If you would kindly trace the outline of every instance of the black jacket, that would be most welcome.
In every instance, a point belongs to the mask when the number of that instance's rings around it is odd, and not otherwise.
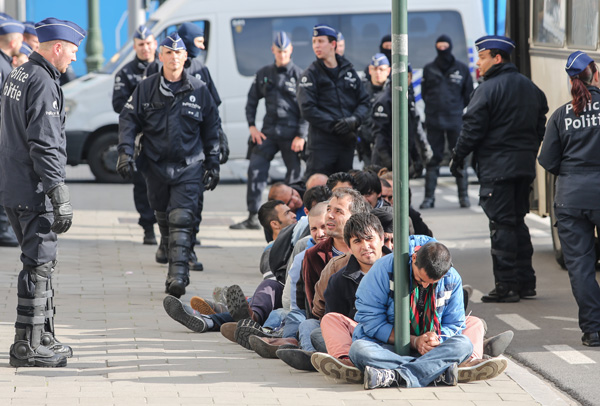
[[[13,69],[12,64],[12,58],[7,55],[2,51],[0,51],[0,85],[2,85],[6,80]],[[2,95],[0,92],[0,97],[1,99]]]
[[[461,119],[464,107],[468,105],[473,88],[473,81],[468,67],[463,63],[455,59],[451,67],[444,74],[435,62],[431,62],[424,67],[421,85],[421,94],[425,104],[425,111],[427,127],[438,129],[459,131],[462,123]]]
[[[121,112],[127,100],[144,77],[144,75],[149,65],[148,61],[141,61],[136,55],[133,60],[126,64],[115,76],[112,101],[113,109],[118,115]]]
[[[570,102],[558,108],[549,119],[546,129],[544,140],[538,160],[540,164],[551,173],[558,176],[556,182],[555,205],[559,207],[582,209],[600,209],[600,92],[598,88],[590,86],[588,89],[592,96],[592,102],[578,118],[574,113]]]
[[[369,112],[369,97],[362,85],[361,80],[349,61],[343,57],[336,55],[338,66],[337,76],[333,77],[329,69],[325,67],[324,62],[317,59],[303,72],[298,89],[297,96],[302,115],[309,123],[308,149],[319,149],[324,146],[337,148],[344,147],[351,149],[355,147],[355,142],[348,142],[348,137],[344,137],[333,134],[333,127],[338,120],[345,117],[355,116],[361,124]]]
[[[27,62],[14,70],[5,82],[1,106],[2,115],[0,129],[0,201],[4,206],[35,211],[51,210],[51,205],[45,194],[52,188],[65,181],[66,149],[66,139],[64,130],[65,116],[62,90],[59,85],[60,72],[37,52],[33,52]]]
[[[248,94],[245,111],[247,121],[249,126],[255,126],[256,110],[260,99],[265,98],[266,113],[263,121],[262,132],[268,137],[280,137],[286,139],[292,139],[297,136],[306,139],[307,135],[308,124],[301,116],[296,96],[297,86],[303,71],[291,61],[284,67],[278,67],[274,64],[268,65],[257,71]]]
[[[545,95],[534,83],[519,73],[512,63],[493,65],[484,77],[484,82],[474,91],[466,112],[463,117],[463,127],[455,148],[458,159],[464,159],[470,152],[474,152],[477,172],[480,182],[484,182],[521,177],[535,178],[535,158],[544,135],[546,118],[548,108]]]
[[[142,131],[142,154],[155,162],[184,163],[188,165],[194,162],[204,160],[204,168],[209,169],[219,167],[219,139],[218,135],[219,119],[217,107],[205,83],[188,74],[184,69],[181,86],[174,95],[166,86],[162,72],[155,74],[142,81],[134,91],[131,101],[126,103],[119,117],[119,151],[132,155],[135,137]]]
[[[375,140],[373,133],[373,122],[372,113],[374,105],[376,101],[381,94],[386,92],[385,88],[389,87],[387,82],[382,86],[376,86],[369,80],[362,79],[363,86],[369,97],[369,108],[368,113],[362,123],[359,129],[359,137],[364,141],[371,143],[373,143]]]

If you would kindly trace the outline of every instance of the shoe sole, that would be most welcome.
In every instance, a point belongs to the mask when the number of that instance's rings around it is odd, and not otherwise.
[[[158,263],[162,264],[166,264],[168,263],[168,259],[163,257],[159,258],[160,257],[155,257],[155,261]]]
[[[304,351],[299,349],[280,349],[276,351],[276,356],[288,365],[297,370],[312,371],[312,372],[316,371],[315,367],[311,364],[311,356]]]
[[[203,271],[204,269],[203,265],[199,263],[199,265],[192,265],[190,262],[189,269],[189,270],[194,271]]]
[[[216,313],[212,307],[203,299],[199,297],[195,296],[191,298],[190,302],[190,306],[195,310],[202,314],[208,315],[212,315],[216,314]]]
[[[42,358],[21,359],[10,355],[9,364],[13,367],[40,367],[44,368],[65,367],[67,364],[67,358],[63,356],[57,361],[53,361],[51,362]]]
[[[201,320],[188,314],[185,310],[181,301],[171,296],[166,296],[163,302],[164,308],[168,315],[176,321],[183,325],[187,328],[193,331],[201,333],[206,330],[206,324]]]
[[[185,288],[185,284],[181,281],[172,281],[167,288],[167,293],[179,299],[181,296],[185,295],[186,290]]]
[[[234,334],[235,341],[239,344],[245,348],[249,350],[253,350],[251,346],[249,341],[251,336],[266,337],[270,337],[265,333],[256,327],[257,323],[249,319],[243,319],[238,322],[237,327]]]
[[[272,345],[267,343],[260,339],[260,337],[255,335],[249,336],[249,344],[252,350],[256,352],[259,355],[264,358],[277,359],[276,351],[282,346]]]
[[[320,353],[316,353],[311,356],[311,363],[316,370],[337,383],[360,384],[364,382],[364,375],[358,368],[349,366],[344,364],[328,354]]]
[[[248,303],[241,288],[237,285],[233,285],[227,289],[226,296],[226,304],[230,314],[235,321],[239,321],[245,319],[249,319],[250,315],[248,311]]]
[[[476,366],[467,368],[458,368],[458,383],[466,383],[483,380],[491,379],[500,375],[507,367],[507,362],[505,359],[493,358]]]
[[[230,323],[226,323],[222,325],[221,324],[220,331],[223,337],[234,343],[238,343],[235,340],[235,329],[233,329],[233,334],[230,335],[229,332],[230,327],[228,326],[236,323],[231,322]]]
[[[503,354],[512,341],[514,337],[514,333],[511,329],[496,336],[486,340],[484,340],[484,354],[492,357],[497,357]]]

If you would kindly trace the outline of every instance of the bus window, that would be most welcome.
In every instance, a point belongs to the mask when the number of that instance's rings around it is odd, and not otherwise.
[[[539,44],[560,47],[564,46],[565,38],[566,8],[566,0],[534,0],[533,17],[533,38],[534,42]]]
[[[209,50],[210,26],[209,21],[201,20],[199,21],[190,21],[193,23],[204,31],[204,35],[205,41],[204,40],[205,49],[200,51],[199,55],[197,57],[204,63],[206,63],[208,48]],[[166,37],[168,35],[178,30],[181,24],[178,24],[169,26],[164,30],[156,36],[159,45]]]
[[[598,42],[598,18],[599,4],[597,0],[578,0],[575,7],[575,1],[571,1],[569,6],[568,44],[578,48],[591,49],[595,50]]]

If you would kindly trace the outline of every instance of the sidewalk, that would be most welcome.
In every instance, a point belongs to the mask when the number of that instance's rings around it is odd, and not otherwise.
[[[230,405],[361,405],[372,404],[413,405],[480,405],[490,406],[504,404],[534,405],[539,404],[566,405],[572,402],[526,370],[511,362],[506,373],[494,380],[449,387],[434,387],[419,389],[384,389],[366,391],[357,385],[340,385],[328,382],[321,374],[293,370],[281,361],[265,359],[227,340],[218,333],[197,334],[189,331],[166,315],[162,305],[166,267],[154,262],[155,246],[141,245],[142,234],[135,212],[123,210],[79,210],[76,206],[74,226],[59,239],[59,263],[55,276],[57,337],[74,348],[74,356],[63,369],[13,368],[8,365],[8,350],[13,339],[16,302],[16,281],[20,266],[18,248],[0,248],[0,284],[3,288],[0,309],[0,405]],[[200,235],[203,246],[196,251],[205,268],[205,272],[193,272],[185,301],[194,295],[210,297],[214,286],[238,284],[250,295],[260,280],[258,269],[259,256],[265,243],[262,231],[230,231],[227,225],[244,218],[244,212],[216,211],[207,206]],[[227,188],[217,188],[212,197],[212,206],[227,209]],[[73,194],[92,189],[94,185],[75,185]],[[115,199],[112,194],[103,199]]]

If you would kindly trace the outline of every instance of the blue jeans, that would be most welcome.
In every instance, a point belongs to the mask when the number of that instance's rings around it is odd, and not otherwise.
[[[263,327],[269,328],[273,330],[279,329],[279,328],[284,321],[289,311],[284,310],[282,307],[271,312],[263,325]]]
[[[316,319],[306,319],[300,323],[299,328],[299,340],[301,349],[308,351],[316,351],[311,341],[311,333],[316,329],[320,327],[320,321]]]
[[[306,319],[306,315],[304,310],[296,309],[297,310],[292,310],[287,314],[285,318],[285,322],[283,330],[283,338],[297,338],[298,331],[300,323]]]
[[[473,347],[470,340],[465,335],[454,335],[424,355],[418,357],[408,356],[402,356],[395,353],[392,345],[373,342],[366,340],[357,340],[352,343],[349,353],[351,361],[362,371],[367,366],[383,369],[392,369],[398,372],[400,376],[406,383],[406,388],[424,387],[430,384],[454,363],[460,364],[472,355]]]
[[[235,321],[230,314],[231,313],[225,312],[227,313],[217,313],[213,315],[208,315],[208,316],[214,323],[214,325],[211,331],[219,331],[222,324]]]

